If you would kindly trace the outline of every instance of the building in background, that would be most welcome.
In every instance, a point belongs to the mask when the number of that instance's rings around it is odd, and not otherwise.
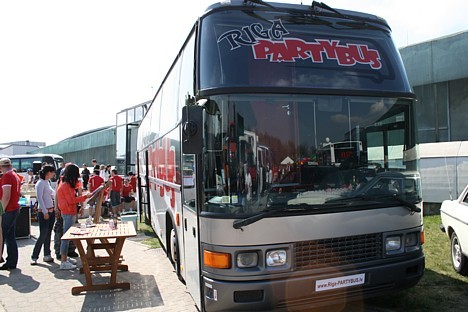
[[[35,142],[27,140],[25,141],[21,141],[2,143],[0,145],[0,155],[5,156],[9,156],[21,154],[25,154],[29,152],[45,146],[45,142]]]
[[[463,32],[402,48],[400,52],[411,84],[418,98],[417,111],[417,117],[420,146],[422,190],[426,208],[438,208],[443,200],[457,197],[468,182],[468,57],[468,31]]]
[[[136,130],[146,111],[150,101],[148,101],[120,111],[116,115],[116,125],[109,126],[87,131],[73,136],[63,140],[55,144],[35,149],[28,152],[34,154],[43,153],[47,154],[49,153],[61,155],[66,162],[73,162],[80,166],[85,163],[91,167],[91,160],[96,159],[99,164],[110,164],[118,169],[119,174],[125,174],[129,171],[135,171],[136,139]]]
[[[65,162],[70,162],[75,163],[80,166],[85,163],[89,166],[91,166],[91,161],[93,158],[97,159],[99,164],[115,164],[115,126],[107,126],[78,134],[63,140],[55,144],[40,148],[30,152],[33,154],[57,154],[62,156]]]

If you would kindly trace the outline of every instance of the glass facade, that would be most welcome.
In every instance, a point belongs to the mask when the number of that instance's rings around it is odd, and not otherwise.
[[[468,134],[465,129],[468,127],[468,112],[465,107],[468,107],[468,78],[464,78],[450,81],[435,83],[414,87],[414,91],[418,98],[416,107],[419,137],[420,143],[444,142],[455,141],[463,141],[468,140]]]

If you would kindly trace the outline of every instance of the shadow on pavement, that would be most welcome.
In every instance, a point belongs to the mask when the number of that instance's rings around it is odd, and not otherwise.
[[[123,297],[120,290],[101,291],[84,293],[78,296],[85,296],[85,298],[81,311],[85,312],[104,311],[122,311],[137,310],[154,307],[163,306],[164,302],[161,295],[156,282],[154,276],[144,275],[132,272],[123,272],[118,274],[119,281],[128,281],[132,284],[130,290],[126,290]],[[98,275],[102,275],[102,277],[95,276],[93,280],[97,283],[105,282],[109,277],[104,274],[96,274]],[[78,281],[84,284],[84,275],[81,275]]]
[[[40,283],[32,278],[31,276],[23,274],[20,268],[9,271],[9,276],[0,275],[0,285],[8,285],[14,290],[20,293],[29,293],[33,292],[39,288]]]

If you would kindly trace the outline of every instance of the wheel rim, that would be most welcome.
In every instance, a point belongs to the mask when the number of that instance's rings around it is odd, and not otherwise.
[[[172,229],[171,234],[171,254],[172,260],[176,263],[178,255],[177,256],[178,249],[176,236],[175,231],[176,230]]]
[[[459,239],[455,236],[453,239],[452,248],[452,259],[453,265],[457,268],[459,268],[461,263],[461,259],[462,255],[460,246],[458,240]]]

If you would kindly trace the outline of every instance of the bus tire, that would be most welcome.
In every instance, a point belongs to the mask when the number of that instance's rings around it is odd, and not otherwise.
[[[180,259],[179,246],[177,234],[175,229],[173,228],[172,227],[170,234],[170,259],[173,265],[179,280],[182,280],[180,268]]]
[[[464,255],[462,251],[460,242],[456,233],[454,231],[451,236],[451,259],[452,265],[455,271],[460,274],[465,276],[468,275],[468,260],[466,256]]]

